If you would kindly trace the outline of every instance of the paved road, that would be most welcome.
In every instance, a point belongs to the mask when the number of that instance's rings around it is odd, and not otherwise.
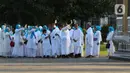
[[[36,58],[38,59],[26,58],[18,58],[6,59],[0,58],[0,73],[130,73],[130,63],[128,62],[118,61],[114,60],[110,60],[106,58],[97,58],[87,59],[83,58],[75,59],[44,59]]]

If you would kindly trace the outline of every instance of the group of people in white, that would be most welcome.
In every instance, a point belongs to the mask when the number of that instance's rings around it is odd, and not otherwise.
[[[95,28],[92,28],[90,23],[88,24],[87,25],[87,29],[85,35],[83,32],[81,26],[80,28],[78,23],[75,23],[73,27],[71,29],[70,25],[66,24],[57,24],[57,27],[54,22],[53,24],[50,24],[42,26],[29,26],[21,27],[20,23],[16,25],[14,33],[13,32],[9,26],[3,25],[2,26],[0,30],[0,56],[7,57],[29,57],[33,58],[37,57],[52,58],[63,58],[76,57],[74,58],[85,57],[89,58],[92,57],[99,57],[100,53],[100,43],[102,40],[101,32],[101,28],[100,25],[96,25]],[[111,52],[108,54],[110,55],[114,53],[114,49],[112,39],[114,32],[114,28],[110,27],[109,28],[109,33],[107,37],[107,41],[108,41],[110,45],[110,49],[107,51]],[[84,50],[84,45],[85,47],[85,51]],[[86,53],[85,55],[84,52]]]

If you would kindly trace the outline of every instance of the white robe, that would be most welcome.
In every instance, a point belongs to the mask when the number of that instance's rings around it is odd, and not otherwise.
[[[19,28],[21,29],[17,29],[15,30],[14,39],[15,45],[13,49],[12,56],[18,57],[18,56],[22,57],[23,55],[23,45],[22,45],[19,43],[24,41],[23,40],[21,35],[21,31],[25,29],[23,28]]]
[[[37,46],[38,40],[37,42],[36,34],[35,36],[33,35],[32,39],[31,37],[31,33],[35,31],[36,30],[31,30],[29,35],[28,33],[27,41],[28,39],[27,46],[28,51],[27,49],[28,57],[36,57]]]
[[[61,55],[61,38],[60,34],[61,36],[61,31],[57,28],[56,34],[59,34],[55,36],[56,38],[56,44],[57,48],[56,53],[57,55]]]
[[[12,31],[8,32],[10,33],[11,40],[9,40],[14,42],[14,35]],[[9,56],[12,56],[13,48],[15,47],[10,47],[9,52]]]
[[[81,48],[80,52],[82,57],[84,56],[84,34],[80,29],[81,33],[81,37],[80,35],[81,41]]]
[[[46,39],[46,37],[50,34],[45,33],[47,34],[42,34],[42,42],[43,40],[42,44],[43,56],[51,56],[51,46],[49,38]]]
[[[4,48],[2,52],[3,52],[3,56],[9,56],[9,52],[11,48],[10,45],[10,41],[11,41],[9,37],[10,36],[9,32],[5,32],[7,33],[4,33],[4,39],[3,44],[4,42]]]
[[[70,33],[70,46],[69,53],[74,53],[74,45],[73,38],[73,34],[74,30],[72,28],[69,33]]]
[[[113,31],[109,32],[109,34],[107,36],[106,40],[109,41],[110,47],[108,50],[108,55],[111,56],[113,55],[115,51],[115,47],[112,40],[114,33],[114,31]]]
[[[100,54],[100,43],[102,40],[101,32],[100,31],[96,31],[96,33],[94,35],[94,40],[95,38],[94,43],[93,52],[93,56],[99,56]]]
[[[2,29],[0,27],[0,56],[4,55],[3,54],[4,46],[3,40],[4,42],[4,33]]]
[[[58,30],[60,29],[56,28],[50,33],[51,44],[52,56],[54,56],[58,55],[57,52],[59,45],[56,44],[58,44],[58,40],[56,34],[58,34]]]
[[[61,54],[64,55],[68,55],[69,54],[70,42],[70,34],[68,29],[66,30],[61,30]]]
[[[93,31],[91,27],[89,27],[87,31],[86,38],[86,56],[93,55]]]
[[[80,54],[81,52],[81,39],[82,33],[80,29],[79,28],[75,30],[74,29],[73,36],[73,40],[76,40],[76,42],[74,42],[74,54]]]
[[[28,47],[27,49],[27,44],[24,44],[24,56],[28,57],[26,56],[28,56],[28,51],[27,53]],[[25,30],[26,31],[24,36],[24,40],[25,38],[27,41],[28,33],[28,32],[29,31]]]
[[[40,41],[37,46],[37,56],[41,56],[42,58],[42,43]],[[40,31],[36,31],[38,32],[35,32],[37,39],[37,41],[41,40],[42,34],[42,32]]]

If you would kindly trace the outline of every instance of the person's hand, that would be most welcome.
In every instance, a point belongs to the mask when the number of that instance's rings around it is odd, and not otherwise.
[[[99,43],[96,44],[99,45]]]
[[[74,42],[77,42],[77,40],[73,39]]]
[[[48,37],[45,37],[46,40]]]
[[[58,34],[54,34],[57,36],[58,36]]]

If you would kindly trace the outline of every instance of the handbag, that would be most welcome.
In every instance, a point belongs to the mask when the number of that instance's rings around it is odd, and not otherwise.
[[[24,39],[24,44],[27,44],[28,40]]]
[[[11,41],[10,44],[11,47],[14,47],[15,46],[15,42],[13,41]]]
[[[15,42],[13,41],[12,40],[11,36],[9,34],[9,39],[11,40],[10,45],[12,47],[16,46],[15,45]]]
[[[110,47],[109,41],[106,45],[106,48],[109,49]]]

